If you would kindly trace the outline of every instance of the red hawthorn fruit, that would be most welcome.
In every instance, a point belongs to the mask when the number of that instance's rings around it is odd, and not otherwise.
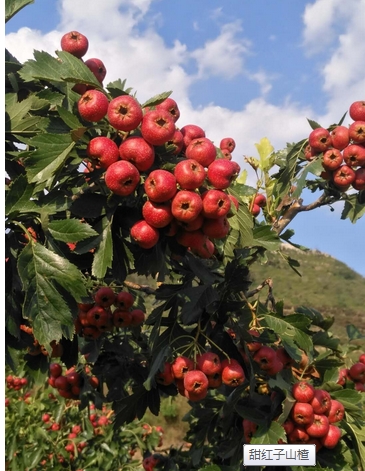
[[[187,357],[183,356],[178,356],[175,360],[171,365],[172,373],[175,379],[180,380],[178,379],[183,379],[186,373],[194,369],[194,364],[192,360]]]
[[[197,395],[201,399],[206,396],[208,388],[208,379],[206,375],[200,370],[196,370],[192,369],[194,370],[187,371],[184,377],[184,386],[185,390],[188,394],[189,399],[193,398],[194,399]]]
[[[130,234],[132,239],[142,248],[147,249],[154,247],[157,243],[159,239],[159,232],[156,228],[151,226],[144,220],[140,220],[133,225],[130,230]]]
[[[360,382],[355,382],[354,385],[354,389],[361,392],[365,392],[365,385]]]
[[[243,419],[242,426],[243,426],[244,440],[245,443],[248,444],[251,442],[252,437],[256,431],[258,426],[257,425],[257,424],[248,419]]]
[[[356,101],[351,104],[349,110],[350,117],[355,121],[365,121],[365,101],[361,100],[363,101]]]
[[[266,370],[265,371],[267,375],[272,376],[276,375],[278,373],[283,370],[283,363],[276,357],[271,367],[272,368],[270,368]]]
[[[221,364],[219,356],[213,352],[206,352],[197,356],[196,362],[197,360],[197,368],[203,372],[207,376],[211,376],[217,373],[221,373]]]
[[[183,136],[180,130],[176,129],[175,130],[173,137],[166,142],[167,147],[168,146],[173,146],[173,150],[170,152],[174,155],[178,155],[182,151],[184,144],[183,140]]]
[[[97,305],[96,305],[91,309],[89,310],[86,317],[87,319],[88,327],[91,326],[97,326],[97,325],[100,320],[103,324],[104,323],[108,316],[108,315],[104,307]]]
[[[122,160],[126,160],[131,162],[141,172],[149,170],[152,166],[154,162],[155,156],[155,151],[153,146],[140,136],[131,136],[123,142],[119,147],[119,155]]]
[[[222,382],[226,385],[232,387],[236,387],[240,385],[244,382],[245,378],[245,374],[243,369],[239,363],[234,359],[230,359],[230,361],[227,359],[221,362],[222,370],[221,374],[222,376]]]
[[[261,211],[260,205],[259,207],[258,205],[254,203],[251,208],[251,214],[255,217],[259,216],[259,215]]]
[[[117,295],[114,303],[116,307],[118,307],[122,309],[127,310],[131,308],[134,302],[134,296],[130,293],[126,291],[120,291]]]
[[[157,383],[167,386],[173,383],[174,381],[174,377],[172,371],[171,365],[169,362],[165,362],[164,365],[163,370],[158,372],[155,377]]]
[[[362,146],[357,144],[353,144],[346,147],[343,152],[343,157],[346,164],[350,167],[364,166],[365,164],[365,148]]]
[[[266,196],[263,194],[259,193],[255,196],[254,200],[254,204],[258,205],[261,209],[262,208],[266,205]]]
[[[179,119],[180,115],[180,111],[176,102],[176,101],[169,97],[168,98],[158,105],[156,105],[156,109],[159,110],[164,110],[169,112],[174,122],[175,122]]]
[[[323,446],[329,449],[331,449],[335,448],[339,441],[341,437],[341,432],[340,428],[334,425],[330,424],[329,429],[326,435],[320,439]]]
[[[356,382],[361,382],[359,383],[365,384],[365,364],[361,363],[362,362],[358,362],[354,364],[349,368],[349,375],[352,380]]]
[[[306,443],[311,439],[305,430],[305,429],[298,425],[294,426],[294,430],[287,435],[288,441],[290,443]]]
[[[315,129],[310,133],[309,138],[309,145],[317,152],[323,152],[327,150],[331,145],[331,138],[330,133],[327,129],[319,127]]]
[[[171,115],[168,111],[161,109],[156,109],[146,113],[143,117],[142,122],[140,127],[142,136],[147,142],[154,146],[161,146],[168,142],[169,140],[173,139],[176,129],[174,121]]]
[[[205,219],[201,227],[204,234],[213,239],[221,239],[227,236],[230,230],[230,225],[226,216],[220,218],[214,219]]]
[[[86,54],[89,45],[87,37],[80,33],[76,31],[72,31],[63,35],[61,39],[61,50],[68,52],[76,57],[81,58]]]
[[[294,429],[296,425],[295,424],[289,417],[282,425],[286,433],[286,435],[289,435]]]
[[[141,107],[137,100],[133,97],[129,95],[121,95],[111,100],[108,107],[107,116],[110,123],[115,129],[125,132],[131,131],[137,128],[141,122],[143,117],[143,112]]]
[[[349,129],[349,136],[351,140],[355,143],[364,143],[365,141],[365,121],[363,120],[357,120],[350,124]]]
[[[347,368],[343,368],[339,370],[339,377],[337,381],[337,384],[339,384],[343,386],[346,384],[346,379],[350,379],[349,376],[349,369]]]
[[[67,374],[66,375],[67,380],[70,385],[73,386],[77,386],[81,384],[81,376],[78,372],[74,371]]]
[[[222,378],[220,373],[216,373],[212,375],[207,375],[208,381],[208,388],[219,388],[222,384]]]
[[[356,176],[355,172],[350,166],[346,165],[343,165],[333,172],[333,179],[334,183],[338,189],[345,192],[354,181]]]
[[[131,311],[132,320],[131,318],[131,326],[136,326],[140,325],[144,322],[145,318],[145,312],[140,309],[135,309]]]
[[[237,168],[233,161],[225,159],[219,159],[215,160],[208,166],[207,177],[209,181],[216,189],[220,189],[222,190],[228,188],[238,175]]]
[[[360,355],[359,358],[359,362],[365,364],[365,353],[364,353]]]
[[[85,64],[90,70],[94,75],[99,82],[101,85],[107,73],[104,63],[99,59],[97,58],[90,58],[84,62]]]
[[[213,219],[226,216],[230,209],[231,205],[231,201],[227,194],[221,190],[211,189],[202,194],[202,200],[203,204],[202,213],[204,217]]]
[[[122,308],[118,308],[114,310],[113,315],[113,325],[116,327],[122,327],[122,328],[130,326],[132,321],[132,317],[131,312]]]
[[[345,409],[342,403],[332,398],[331,403],[331,407],[329,411],[328,410],[328,415],[329,423],[334,423],[340,421],[344,418],[345,413]]]
[[[365,168],[358,168],[355,172],[355,179],[352,184],[353,188],[359,191],[364,190],[365,190]]]
[[[325,170],[329,171],[333,171],[340,167],[343,163],[343,156],[341,152],[337,149],[333,148],[324,152],[322,159],[322,165]]]
[[[293,360],[287,352],[284,347],[279,347],[276,351],[276,355],[280,362],[281,361],[283,365],[283,368],[289,368],[293,365],[294,361]]]
[[[105,307],[109,307],[115,302],[116,296],[112,288],[108,287],[100,287],[96,292],[94,296],[95,303],[99,306]]]
[[[327,414],[331,407],[331,399],[330,395],[327,391],[320,389],[315,389],[314,393],[314,397],[310,403],[313,408],[314,413],[317,414]]]
[[[101,91],[97,90],[88,90],[81,96],[77,104],[79,114],[83,119],[87,121],[94,122],[99,121],[105,117],[107,113],[109,102],[108,98]]]
[[[311,384],[306,381],[301,381],[297,383],[295,383],[292,387],[292,394],[296,401],[304,403],[306,402],[308,403],[312,401],[314,397],[315,393],[315,389],[314,388]]]
[[[186,190],[194,190],[198,188],[202,185],[204,181],[206,176],[204,167],[195,160],[191,159],[186,159],[177,163],[174,169],[174,174],[175,178],[181,189]]]
[[[50,428],[50,430],[55,431],[59,431],[61,428],[60,424],[56,423],[53,423]]]
[[[204,167],[209,167],[213,162],[216,158],[216,149],[212,141],[205,137],[200,137],[202,138],[193,139],[187,147],[185,152],[186,158],[195,160],[199,163]]]
[[[191,141],[198,138],[202,138],[205,137],[205,131],[200,127],[196,125],[192,124],[188,124],[181,128],[180,130],[183,136],[183,140],[185,148],[187,148]]]
[[[331,132],[331,138],[332,146],[336,149],[340,150],[341,151],[346,148],[349,144],[350,140],[349,135],[349,129],[345,126],[339,125],[334,128]]]
[[[236,146],[236,144],[233,138],[227,137],[225,138],[224,138],[220,141],[220,145],[219,146],[221,150],[226,149],[231,153],[233,152]]]
[[[42,416],[42,420],[44,423],[48,423],[49,422],[51,417],[50,414],[46,413],[45,412]]]
[[[55,379],[55,385],[56,389],[61,390],[67,391],[71,389],[70,386],[70,385],[65,376],[61,375]]]
[[[292,408],[290,415],[293,421],[297,424],[304,426],[308,426],[312,424],[314,419],[314,414],[313,407],[308,403],[296,402]]]
[[[174,218],[179,221],[186,222],[190,222],[197,218],[201,212],[203,208],[203,204],[202,199],[199,194],[189,190],[181,190],[176,193],[171,203],[171,211]]]
[[[203,224],[206,220],[200,213],[196,218],[191,221],[179,221],[175,219],[173,220],[186,231],[191,232],[196,231],[202,228]]]
[[[157,203],[162,203],[167,201],[173,198],[177,191],[177,184],[175,176],[172,173],[162,169],[158,169],[151,172],[146,179],[144,184],[144,188],[147,195],[150,200]]]
[[[49,367],[50,374],[53,378],[57,378],[57,377],[61,376],[62,372],[62,367],[60,364],[56,363],[51,363]]]
[[[260,368],[263,370],[269,370],[273,365],[277,357],[276,356],[276,352],[273,348],[264,345],[254,354],[253,359],[254,361],[258,363]]]
[[[140,175],[138,170],[132,163],[123,160],[119,160],[108,167],[105,174],[105,184],[111,191],[117,195],[122,196],[127,196],[133,193],[137,186],[140,181]]]
[[[328,417],[322,414],[314,414],[314,418],[312,424],[306,427],[306,431],[310,437],[315,438],[320,438],[325,436],[328,432],[330,423]]]

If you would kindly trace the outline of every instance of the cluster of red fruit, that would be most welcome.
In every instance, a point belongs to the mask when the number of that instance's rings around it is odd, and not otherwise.
[[[326,390],[320,389],[315,389],[311,384],[306,381],[301,381],[294,384],[292,388],[292,395],[296,401],[291,409],[290,416],[283,425],[286,432],[289,443],[310,443],[316,445],[316,451],[323,447],[331,449],[336,446],[341,437],[341,429],[335,423],[339,422],[344,418],[345,410],[342,403],[332,398]]]
[[[330,131],[321,127],[314,129],[309,136],[309,143],[304,152],[306,159],[311,161],[317,156],[321,156],[324,172],[320,175],[324,178],[333,182],[336,187],[343,192],[348,190],[351,186],[356,190],[360,191],[365,189],[365,101],[357,101],[352,103],[349,109],[349,114],[353,122],[347,127],[340,124]]]
[[[58,363],[51,363],[49,367],[50,376],[48,379],[48,384],[57,389],[60,396],[67,399],[71,399],[78,400],[85,380],[85,376],[76,371],[75,367],[72,367],[66,371],[64,375],[62,373],[62,366]],[[97,388],[99,383],[98,378],[90,375],[88,378],[89,383],[93,388]],[[85,368],[85,375],[90,374],[90,368]]]
[[[178,357],[171,363],[165,361],[163,370],[156,375],[156,379],[157,383],[167,386],[171,384],[175,384],[180,394],[186,397],[193,402],[199,401],[205,398],[209,388],[218,388],[223,384],[230,387],[236,387],[242,384],[245,379],[245,374],[239,362],[234,359],[225,359],[221,361],[218,355],[213,352],[209,351],[197,356],[195,362],[191,359],[183,355]]]
[[[250,210],[253,215],[253,216],[257,217],[260,213],[262,208],[266,205],[266,198],[264,194],[258,193],[257,193],[254,198],[253,198],[250,206]]]
[[[365,353],[362,353],[359,357],[359,361],[355,363],[349,368],[344,368],[340,370],[339,374],[339,378],[337,383],[343,386],[347,385],[346,384],[346,380],[353,381],[355,389],[361,392],[365,392]]]
[[[218,148],[206,137],[204,129],[191,123],[179,129],[175,124],[181,114],[175,99],[169,98],[153,107],[142,107],[134,97],[128,94],[121,95],[110,100],[102,91],[89,88],[78,100],[78,113],[85,121],[96,122],[106,118],[115,132],[115,137],[101,136],[92,138],[87,147],[87,155],[89,159],[86,169],[88,173],[97,167],[105,170],[105,184],[115,195],[126,196],[133,194],[139,185],[144,181],[145,202],[142,209],[141,219],[133,225],[130,231],[131,237],[140,247],[147,249],[152,248],[159,241],[161,228],[166,236],[175,236],[178,243],[207,258],[211,257],[214,251],[214,243],[210,240],[223,238],[228,234],[230,227],[227,218],[233,203],[238,208],[238,200],[225,192],[240,171],[240,166],[231,160],[235,144],[232,138],[223,138]],[[80,58],[86,53],[87,38],[77,32],[71,32],[63,36],[61,43],[62,49]],[[160,168],[163,164],[157,164],[156,153],[171,154],[181,158],[172,171]],[[103,78],[90,67],[89,62],[98,60],[91,59],[84,63],[89,66],[101,83]],[[105,66],[100,67],[105,73]]]
[[[75,329],[77,334],[89,340],[98,338],[102,333],[111,331],[115,328],[137,326],[143,323],[146,314],[140,309],[132,309],[135,299],[133,295],[126,291],[120,291],[117,295],[111,287],[101,287],[96,292],[94,296],[94,302],[78,304],[78,315],[75,321]]]
[[[18,391],[28,384],[28,382],[27,378],[22,378],[11,375],[8,375],[6,378],[6,385],[9,389],[13,389],[17,391]]]
[[[251,342],[245,342],[247,348],[251,355],[253,360],[257,363],[262,371],[265,375],[274,376],[285,368],[289,368],[293,365],[293,361],[284,348],[282,347],[275,348],[267,345],[264,345],[260,342],[255,340]],[[238,348],[244,360],[247,364],[249,363],[245,352],[242,348]],[[259,332],[253,329],[248,331],[252,337],[259,337]]]

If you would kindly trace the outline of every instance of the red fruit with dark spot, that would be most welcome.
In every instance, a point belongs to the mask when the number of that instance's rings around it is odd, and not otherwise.
[[[213,163],[216,158],[216,149],[212,141],[205,137],[193,139],[187,147],[185,153],[187,158],[195,160],[199,163],[204,167],[209,167]]]
[[[173,219],[173,215],[171,209],[171,204],[168,202],[161,203],[157,203],[147,200],[144,204],[142,208],[142,213],[143,217],[147,223],[156,228],[161,228],[165,227],[170,224]]]
[[[205,137],[205,131],[200,127],[196,125],[192,124],[188,124],[181,128],[180,130],[183,136],[183,140],[185,148],[187,148],[191,141],[195,139]]]
[[[352,141],[356,143],[364,143],[365,141],[365,120],[357,120],[352,123],[349,127],[349,136]]]
[[[230,225],[226,216],[220,218],[214,219],[205,219],[202,228],[202,232],[212,239],[222,239],[228,235],[230,229]]]
[[[202,354],[197,357],[197,368],[203,372],[206,376],[210,376],[221,373],[221,364],[219,356],[213,352],[207,352]]]
[[[111,165],[119,160],[119,154],[118,147],[113,140],[107,137],[101,136],[91,139],[87,147],[86,152],[89,158],[93,159],[101,168],[106,169]]]
[[[273,365],[277,357],[276,358],[276,353],[274,349],[268,346],[263,346],[254,354],[253,359],[256,363],[257,362],[262,370],[269,370]]]
[[[186,159],[181,161],[175,166],[174,173],[177,182],[182,190],[194,190],[200,187],[203,183],[205,179],[206,175],[204,167],[195,160],[193,159]]]
[[[343,152],[343,157],[346,164],[350,167],[365,166],[365,149],[363,146],[356,144],[352,144],[345,148]]]
[[[216,189],[220,189],[222,190],[228,188],[231,184],[236,178],[240,170],[233,161],[225,159],[219,159],[215,160],[208,166],[207,177],[209,181]]]
[[[101,59],[96,58],[91,58],[87,60],[86,59],[85,64],[95,76],[101,85],[107,73],[104,63],[100,60]]]
[[[89,45],[87,37],[80,33],[76,31],[72,31],[63,35],[61,39],[61,50],[68,52],[76,57],[81,58],[86,54]]]
[[[329,429],[326,435],[320,439],[323,446],[329,449],[331,449],[335,448],[339,441],[341,437],[341,432],[340,428],[334,425],[330,424]]]
[[[98,121],[105,117],[107,113],[109,102],[108,98],[102,92],[98,90],[88,90],[81,96],[77,104],[78,110],[81,117],[87,121],[94,122]]]
[[[236,146],[236,144],[233,138],[227,137],[225,138],[224,138],[220,141],[220,145],[219,146],[221,150],[226,149],[231,153],[233,152]]]
[[[117,295],[115,301],[115,306],[116,306],[122,309],[127,310],[131,308],[134,302],[134,296],[130,293],[126,291],[120,291]]]
[[[206,375],[202,371],[198,370],[191,370],[186,372],[184,376],[184,387],[188,394],[189,399],[193,398],[194,401],[195,396],[199,396],[199,399],[202,399],[207,394],[208,386],[208,379]]]
[[[158,169],[153,171],[152,171],[146,179],[144,184],[144,188],[147,195],[150,200],[159,203],[165,202],[173,198],[177,191],[177,184],[175,176],[172,173],[162,169]]]
[[[146,141],[142,137],[136,136],[131,136],[122,143],[119,147],[119,154],[121,159],[129,161],[135,165],[135,166],[140,172],[149,170],[154,163],[155,155],[155,151],[153,146]]]
[[[99,306],[105,307],[109,307],[115,302],[116,296],[112,288],[108,287],[100,287],[96,292],[94,296],[95,303]]]
[[[141,106],[135,98],[129,95],[121,95],[111,100],[109,104],[107,113],[108,119],[111,125],[116,129],[124,132],[128,132],[133,130],[137,128],[141,122],[143,117],[143,114]]]
[[[108,167],[105,175],[105,181],[106,185],[111,191],[117,195],[122,196],[127,196],[133,193],[140,181],[140,175],[138,170],[132,163],[123,160],[119,160]]]
[[[211,189],[202,194],[202,200],[203,204],[202,213],[204,217],[213,219],[223,217],[227,215],[230,209],[231,205],[231,201],[227,194],[220,190],[215,189]]]
[[[313,407],[308,403],[296,402],[291,410],[291,414],[290,415],[292,419],[295,423],[300,425],[307,426],[313,423],[314,418],[314,414]]]
[[[171,211],[174,218],[179,221],[186,222],[190,222],[197,218],[201,212],[203,207],[202,199],[199,194],[189,190],[181,190],[176,193],[171,203]]]
[[[326,391],[321,389],[316,389],[314,393],[314,397],[310,403],[312,405],[314,413],[317,414],[324,414],[328,413],[331,407],[331,398],[330,394]]]
[[[131,237],[140,247],[145,249],[149,249],[155,246],[159,239],[159,232],[156,228],[151,226],[144,220],[140,220],[134,224],[131,228],[130,233]]]
[[[165,362],[163,366],[163,370],[158,372],[155,377],[157,383],[167,386],[173,383],[174,381],[174,377],[172,372],[171,365],[169,362]]]
[[[186,373],[194,369],[194,364],[192,360],[187,357],[183,356],[178,356],[172,364],[171,367],[173,375],[175,379],[183,379]]]
[[[327,150],[331,145],[331,138],[330,133],[327,129],[323,128],[320,127],[315,129],[310,133],[309,138],[309,145],[317,152],[323,152]]]
[[[349,129],[345,126],[339,125],[334,128],[331,132],[331,138],[332,146],[336,149],[340,150],[341,151],[347,147],[350,141],[349,134]]]
[[[139,309],[135,309],[131,311],[132,320],[131,321],[131,326],[137,326],[141,325],[144,322],[145,318],[145,314],[143,310]]]
[[[243,419],[242,426],[243,424],[244,440],[246,444],[249,444],[251,441],[252,437],[256,431],[258,427],[257,424],[248,419]]]
[[[180,115],[180,111],[178,107],[177,102],[173,99],[169,97],[168,98],[158,105],[156,107],[157,110],[164,110],[170,113],[171,116],[173,121],[175,122],[179,119]]]
[[[315,438],[319,438],[324,437],[327,433],[329,429],[329,425],[330,425],[328,417],[322,414],[314,414],[314,416],[313,423],[306,427],[306,431],[310,437]]]
[[[333,171],[340,167],[343,163],[343,156],[339,149],[332,148],[324,152],[322,159],[322,165],[325,170],[329,171]]]
[[[308,403],[312,401],[314,397],[315,393],[315,389],[314,388],[311,384],[306,381],[301,381],[297,383],[295,383],[292,387],[292,394],[296,401],[304,403],[306,402]]]
[[[168,111],[161,109],[157,109],[148,112],[144,115],[142,120],[141,127],[141,133],[143,138],[153,146],[161,146],[173,138],[175,133],[176,127],[171,115]]]
[[[49,370],[52,377],[55,378],[59,377],[62,373],[62,366],[58,363],[51,363],[49,367]]]
[[[232,387],[236,387],[240,385],[244,382],[245,378],[245,374],[243,369],[240,364],[236,360],[232,359],[226,359],[221,362],[222,366],[222,382],[226,385]]]
[[[340,421],[344,418],[345,414],[345,409],[342,403],[332,398],[331,403],[331,407],[329,411],[328,410],[328,415],[329,423],[334,423]]]
[[[254,204],[258,205],[261,208],[265,206],[266,204],[266,196],[263,194],[261,194],[257,193],[254,199]]]

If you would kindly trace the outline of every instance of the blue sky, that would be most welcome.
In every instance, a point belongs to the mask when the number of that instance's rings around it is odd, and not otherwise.
[[[223,137],[233,137],[237,145],[232,157],[245,169],[243,156],[256,156],[255,143],[266,136],[278,151],[287,144],[309,136],[310,129],[306,119],[314,119],[325,127],[339,120],[353,101],[365,99],[365,77],[363,67],[365,49],[363,19],[365,15],[365,0],[317,0],[307,1],[279,0],[275,1],[261,0],[200,1],[186,0],[179,2],[168,0],[87,0],[35,0],[6,25],[6,47],[21,61],[31,58],[34,49],[52,52],[60,48],[60,36],[71,30],[78,30],[88,37],[90,45],[86,58],[97,57],[103,60],[107,69],[105,84],[118,78],[127,79],[127,85],[133,88],[141,102],[160,92],[172,90],[181,112],[179,127],[192,123],[204,128],[208,137],[218,144]],[[296,231],[292,241],[334,256],[365,276],[365,217],[356,224],[340,220],[341,208],[336,206],[333,213],[326,207],[296,217],[290,227]],[[305,194],[305,204],[312,197]]]

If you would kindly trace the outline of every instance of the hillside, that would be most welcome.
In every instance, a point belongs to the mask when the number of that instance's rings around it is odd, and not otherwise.
[[[261,265],[257,263],[253,266],[251,273],[253,288],[267,278],[272,278],[275,300],[285,300],[285,309],[289,311],[300,305],[315,308],[323,314],[335,317],[335,323],[332,329],[337,335],[346,338],[346,325],[351,323],[358,327],[362,333],[365,333],[365,278],[360,275],[341,262],[327,255],[315,250],[304,252],[293,248],[287,244],[282,246],[282,255],[278,253],[269,253],[267,264]],[[291,269],[284,258],[286,255],[298,261],[300,265],[297,269],[301,273],[301,277]]]

